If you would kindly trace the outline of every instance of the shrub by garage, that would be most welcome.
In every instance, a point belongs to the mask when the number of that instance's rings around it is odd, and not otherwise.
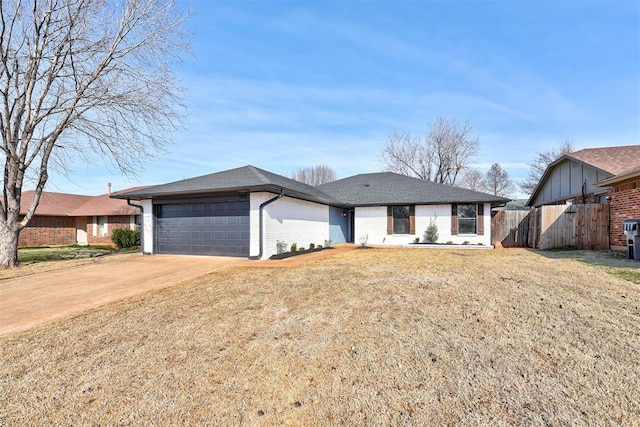
[[[119,228],[112,231],[111,239],[116,246],[121,249],[131,248],[135,247],[140,246],[140,241],[141,235],[139,230],[135,230]]]

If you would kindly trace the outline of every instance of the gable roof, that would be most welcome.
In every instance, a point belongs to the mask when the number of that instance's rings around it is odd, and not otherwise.
[[[219,192],[245,192],[266,191],[280,193],[283,189],[287,195],[306,200],[328,204],[332,204],[333,200],[317,188],[271,172],[252,166],[248,165],[242,167],[146,188],[141,190],[128,192],[121,192],[111,196],[115,198],[138,200],[148,198],[204,195]]]
[[[534,201],[547,178],[549,177],[556,166],[566,160],[572,160],[577,161],[600,170],[611,175],[617,175],[636,167],[640,167],[640,145],[629,145],[627,146],[621,146],[607,147],[584,149],[564,155],[553,162],[547,167],[527,202],[527,206],[532,206]]]
[[[394,205],[468,203],[482,203],[503,204],[511,200],[506,198],[453,186],[427,181],[390,172],[361,174],[317,186],[321,190],[342,204],[349,206],[361,206]]]
[[[139,214],[139,209],[127,205],[125,201],[110,198],[108,194],[104,194],[97,196],[92,196],[44,191],[42,194],[35,215],[40,216],[77,216],[112,215],[132,215]],[[34,191],[29,190],[22,193],[20,214],[25,214],[30,206],[34,196]],[[134,187],[123,191],[129,191],[145,187]]]

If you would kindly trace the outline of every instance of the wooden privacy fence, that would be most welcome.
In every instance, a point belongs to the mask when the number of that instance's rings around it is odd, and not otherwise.
[[[542,249],[571,247],[581,249],[609,249],[609,204],[574,204],[572,205],[557,205],[543,206],[530,211],[498,211],[492,220],[492,228],[493,232],[492,241],[494,245],[506,247],[526,247]]]
[[[492,239],[494,245],[506,247],[528,247],[529,221],[529,216],[532,211],[498,211],[492,219]]]

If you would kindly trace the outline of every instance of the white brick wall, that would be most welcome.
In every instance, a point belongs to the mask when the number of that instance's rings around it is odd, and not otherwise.
[[[415,211],[415,235],[387,235],[387,206],[373,207],[355,207],[355,239],[354,243],[359,244],[366,238],[368,244],[377,244],[400,245],[413,243],[417,236],[423,242],[424,234],[435,214],[438,230],[438,243],[445,243],[450,241],[457,245],[467,241],[471,244],[491,245],[491,227],[490,204],[486,203],[484,207],[484,235],[463,235],[451,236],[451,205],[417,205]]]
[[[310,243],[323,244],[325,239],[329,239],[329,206],[284,196],[265,207],[263,213],[264,228],[263,253],[262,259],[265,259],[276,253],[276,244],[278,240],[286,242],[288,246],[296,242],[298,247],[304,247],[308,249]],[[276,194],[264,192],[250,194],[250,231],[251,235],[250,250],[250,256],[257,256],[259,252],[259,205],[276,196]]]
[[[153,253],[154,244],[153,246],[154,239],[153,230],[154,230],[153,217],[153,208],[151,199],[146,199],[136,203],[139,203],[143,208],[141,233],[142,231],[141,242],[141,251],[144,253]]]
[[[387,236],[387,206],[381,206],[379,207],[356,207],[354,213],[354,244],[360,244],[365,242],[371,244],[406,244],[410,237],[405,237],[400,243],[399,236]]]

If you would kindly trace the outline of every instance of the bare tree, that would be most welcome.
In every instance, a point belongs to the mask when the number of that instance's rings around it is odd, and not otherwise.
[[[485,179],[485,184],[488,191],[497,196],[508,197],[516,191],[516,187],[510,179],[508,174],[498,163],[494,163],[486,174]]]
[[[380,157],[384,169],[398,173],[426,180],[454,185],[457,181],[462,171],[466,169],[473,158],[477,155],[479,147],[478,138],[471,135],[472,129],[467,121],[462,125],[439,116],[429,129],[423,138],[414,136],[409,133],[395,133],[390,136]]]
[[[523,192],[530,195],[533,193],[546,169],[552,163],[556,160],[565,155],[575,151],[573,139],[566,139],[555,147],[545,152],[538,152],[533,162],[529,163],[531,168],[527,177],[521,181],[519,185]]]
[[[469,189],[476,191],[486,191],[485,177],[483,173],[477,169],[470,169],[465,172],[460,183],[461,187]]]
[[[300,168],[292,173],[290,174],[290,178],[314,186],[330,182],[336,180],[336,174],[334,170],[326,165],[319,165],[317,166]]]
[[[0,269],[17,265],[17,246],[20,231],[28,224],[35,212],[48,179],[49,168],[55,165],[66,171],[69,160],[78,156],[89,161],[96,157],[112,163],[124,173],[131,174],[142,160],[160,152],[165,141],[182,119],[182,105],[179,97],[180,89],[171,67],[188,48],[188,37],[181,27],[186,16],[178,14],[172,0],[125,0],[116,2],[101,0],[0,0],[0,129],[4,161],[3,198],[0,208]],[[36,189],[33,200],[22,217],[20,213],[21,193],[25,180],[33,180]]]

